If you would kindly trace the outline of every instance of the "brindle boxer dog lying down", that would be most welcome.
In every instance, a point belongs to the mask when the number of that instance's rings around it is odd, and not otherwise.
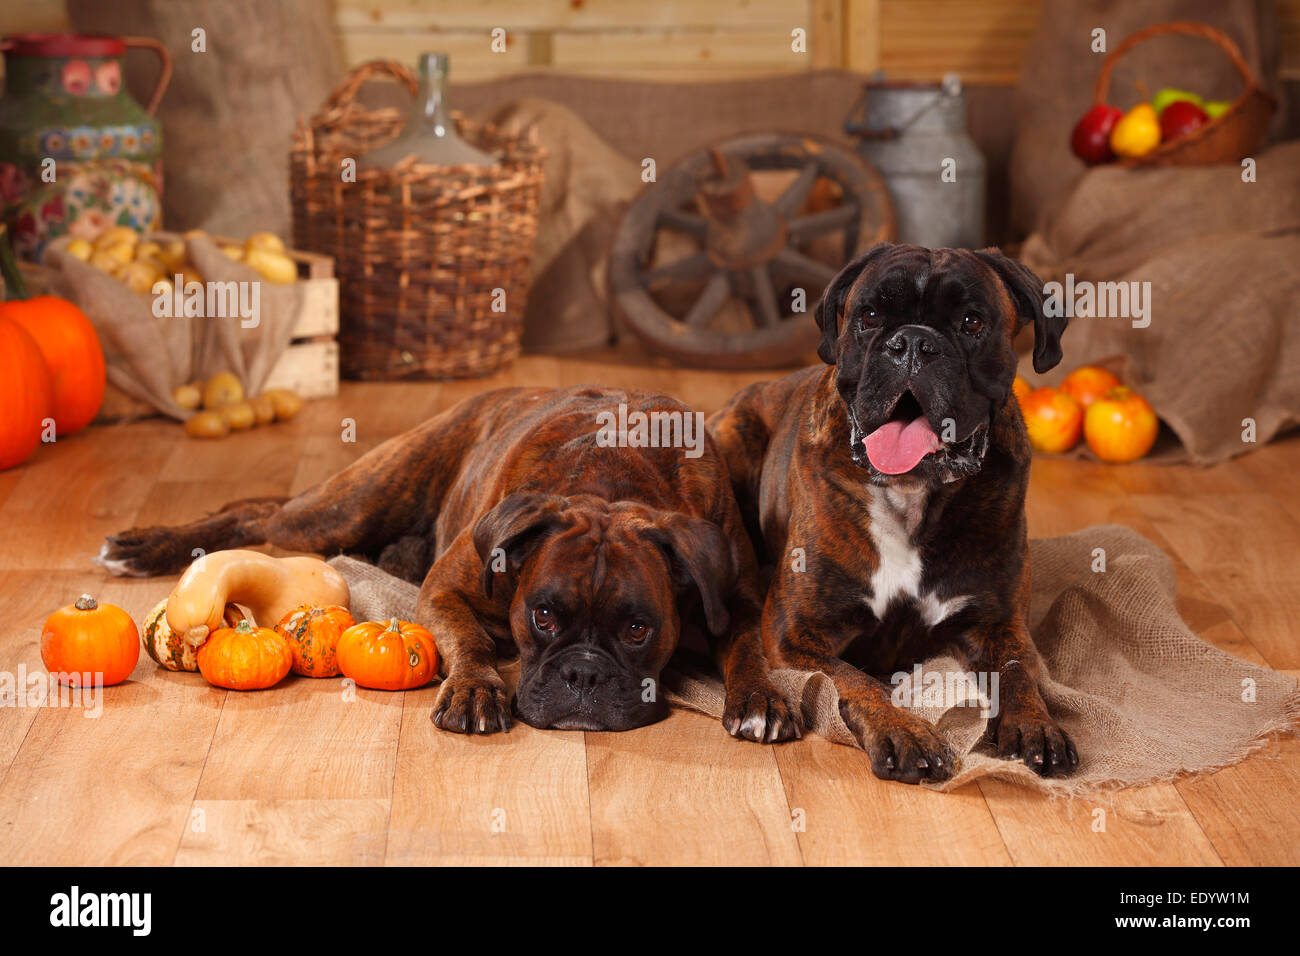
[[[694,424],[693,413],[669,397],[648,392],[580,387],[561,390],[503,389],[478,395],[380,446],[337,475],[292,499],[235,501],[221,512],[183,526],[134,529],[108,539],[98,559],[115,574],[148,575],[179,571],[198,547],[210,551],[265,543],[319,554],[358,553],[422,583],[414,620],[434,633],[445,676],[432,716],[437,726],[456,733],[507,731],[513,713],[496,660],[517,650],[521,664],[513,711],[523,721],[539,728],[625,730],[663,719],[669,709],[661,693],[648,693],[688,628],[710,638],[727,686],[723,724],[732,735],[771,743],[800,735],[799,717],[770,682],[759,638],[760,606],[754,557],[721,458],[700,424],[697,447],[611,447],[604,426],[625,402],[629,422],[636,411],[671,413],[680,425]]]
[[[995,745],[1001,757],[1022,760],[1041,775],[1069,773],[1078,763],[1074,745],[1048,713],[1037,685],[1037,661],[1027,624],[1029,574],[1024,506],[1030,457],[1025,425],[1010,391],[1017,363],[1011,340],[1027,322],[1035,325],[1034,366],[1040,373],[1058,364],[1065,319],[1044,316],[1042,283],[1028,269],[994,250],[968,251],[880,244],[848,265],[830,284],[815,313],[822,332],[819,354],[828,365],[745,388],[709,424],[726,460],[748,525],[775,567],[761,622],[765,650],[772,665],[826,672],[837,686],[841,716],[867,752],[876,776],[912,783],[947,779],[954,772],[954,759],[931,724],[891,703],[891,688],[879,678],[911,668],[937,652],[952,648],[969,671],[999,674]],[[791,555],[804,548],[804,571]]]

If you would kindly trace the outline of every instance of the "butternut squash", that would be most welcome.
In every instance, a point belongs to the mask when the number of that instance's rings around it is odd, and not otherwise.
[[[319,559],[307,556],[279,558],[248,550],[230,550],[211,553],[196,560],[184,574],[168,598],[166,615],[169,629],[196,647],[220,626],[227,604],[236,604],[248,609],[257,625],[272,626],[290,611],[302,604],[317,606],[337,605],[348,608],[350,599],[349,587],[342,575]]]

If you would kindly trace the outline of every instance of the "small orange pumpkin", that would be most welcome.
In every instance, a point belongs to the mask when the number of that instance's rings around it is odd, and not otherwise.
[[[118,684],[130,676],[139,658],[140,639],[137,627],[127,612],[115,606],[98,604],[90,594],[83,594],[76,602],[53,613],[45,623],[41,637],[41,656],[47,670],[63,684],[78,686],[95,683],[98,676],[104,686]]]
[[[270,628],[255,627],[246,619],[231,627],[218,628],[197,651],[199,672],[212,685],[235,690],[257,690],[274,686],[288,674],[292,666],[293,656],[287,641]]]
[[[384,690],[403,690],[417,688],[427,684],[437,672],[438,658],[433,637],[426,629],[410,622],[394,619],[388,622],[365,622],[354,625],[344,632],[339,641],[336,653],[339,668],[344,675],[363,687]]]
[[[285,615],[274,628],[288,643],[293,656],[292,672],[308,677],[323,678],[338,676],[340,672],[337,664],[336,653],[338,643],[343,633],[356,623],[346,608],[336,605],[321,607],[301,605]]]

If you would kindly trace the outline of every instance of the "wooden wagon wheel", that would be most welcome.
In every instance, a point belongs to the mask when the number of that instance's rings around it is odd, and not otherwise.
[[[895,235],[895,214],[883,181],[878,172],[847,149],[808,134],[743,134],[694,153],[667,171],[631,204],[618,226],[609,264],[610,289],[616,313],[647,345],[688,365],[732,369],[754,369],[792,364],[815,348],[819,333],[812,316],[815,304],[840,266],[860,250]],[[755,183],[770,186],[783,170],[787,181],[766,197]],[[665,263],[664,245],[678,252]]]

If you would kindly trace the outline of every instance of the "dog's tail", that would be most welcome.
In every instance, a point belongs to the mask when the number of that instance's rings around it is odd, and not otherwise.
[[[229,503],[216,513],[188,524],[168,527],[134,528],[108,537],[94,560],[115,576],[154,576],[179,572],[205,553],[265,543],[264,521],[279,510],[286,498],[250,498]]]

